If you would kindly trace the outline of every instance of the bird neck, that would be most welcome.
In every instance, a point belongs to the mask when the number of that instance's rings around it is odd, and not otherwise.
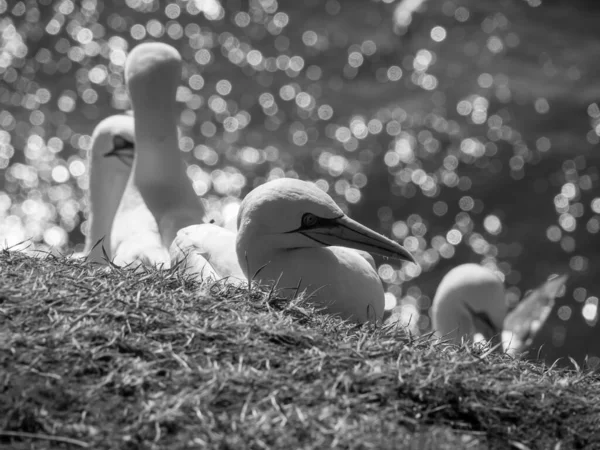
[[[253,278],[259,270],[264,270],[264,267],[275,264],[275,262],[287,257],[293,253],[293,250],[282,248],[278,245],[277,239],[269,235],[257,237],[252,232],[248,233],[243,226],[238,232],[236,243],[236,250],[239,264],[246,277]]]
[[[134,181],[145,203],[157,222],[163,243],[166,247],[170,246],[179,229],[203,222],[204,209],[186,173],[186,167],[179,150],[175,108],[170,103],[161,108],[157,107],[151,108],[135,109],[134,114],[136,138],[136,160],[134,164]]]
[[[89,191],[90,213],[89,221],[90,228],[86,238],[85,252],[91,262],[103,262],[104,254],[102,247],[106,250],[107,255],[112,259],[111,248],[111,234],[113,223],[129,178],[130,172],[126,170],[108,171],[103,169],[106,167],[99,162],[90,161],[90,180]],[[104,237],[103,242],[95,247],[93,246]]]
[[[181,162],[180,160],[176,120],[167,107],[164,114],[157,114],[156,109],[150,110],[135,111],[136,155],[136,165],[134,169],[136,185],[141,186],[170,184],[179,173]]]
[[[434,304],[432,308],[432,321],[433,329],[441,338],[450,340],[456,344],[460,344],[463,337],[468,338],[472,338],[476,332],[473,321],[470,316],[469,311],[465,308],[463,303],[446,301],[438,302],[434,298]]]
[[[296,247],[290,246],[289,235],[283,234],[260,234],[252,232],[242,224],[241,228],[238,232],[236,242],[236,251],[239,265],[246,276],[252,278],[265,279],[264,275],[276,273],[280,274],[278,267],[286,267],[290,276],[295,270],[295,265],[289,262],[302,261],[298,264],[307,264],[312,266],[319,265],[324,254],[330,251],[325,247],[308,247],[300,244]],[[257,271],[261,276],[257,277]]]

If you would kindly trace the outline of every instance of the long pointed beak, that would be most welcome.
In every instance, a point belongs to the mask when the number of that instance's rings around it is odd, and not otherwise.
[[[568,274],[563,274],[553,278],[545,282],[542,287],[545,293],[550,297],[554,298],[568,279]]]
[[[327,220],[326,224],[320,224],[314,227],[298,230],[302,234],[326,246],[342,246],[377,254],[388,257],[417,263],[411,253],[398,243],[362,225],[346,216],[343,216],[335,219]]]

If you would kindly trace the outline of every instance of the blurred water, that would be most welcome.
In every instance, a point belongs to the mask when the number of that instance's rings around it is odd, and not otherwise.
[[[596,309],[598,301],[598,233],[600,229],[599,161],[600,121],[600,84],[595,77],[600,42],[597,31],[598,7],[588,2],[543,2],[539,0],[359,1],[196,0],[163,2],[144,0],[105,2],[60,0],[0,2],[0,238],[10,245],[30,237],[40,246],[82,246],[85,230],[87,173],[85,163],[92,129],[101,118],[130,106],[123,82],[123,66],[128,49],[142,40],[161,40],[177,47],[186,63],[178,95],[182,133],[180,147],[191,166],[189,174],[219,225],[235,214],[236,203],[253,187],[273,177],[294,176],[319,182],[354,218],[399,240],[417,255],[423,271],[378,260],[380,276],[388,283],[388,302],[402,301],[418,329],[429,329],[428,309],[439,280],[451,266],[468,261],[481,262],[503,274],[513,302],[554,272],[572,272],[567,291],[538,339],[549,361],[568,352],[581,361],[585,354],[600,356]]]

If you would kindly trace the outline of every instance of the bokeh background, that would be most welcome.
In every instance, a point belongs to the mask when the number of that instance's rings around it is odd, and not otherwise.
[[[179,146],[190,166],[188,173],[198,194],[206,200],[211,216],[221,225],[234,216],[241,197],[267,179],[285,176],[314,180],[357,220],[400,241],[417,256],[421,268],[378,259],[379,272],[387,287],[387,306],[398,304],[416,332],[430,329],[428,309],[440,279],[451,267],[464,262],[480,262],[502,273],[513,304],[553,273],[571,273],[567,288],[536,341],[547,361],[568,355],[596,366],[600,360],[600,332],[598,328],[600,199],[598,164],[600,160],[599,2],[595,0],[289,0],[113,0],[0,0],[0,239],[6,247],[31,238],[37,248],[82,249],[86,231],[88,173],[86,163],[92,129],[102,118],[130,107],[122,75],[127,52],[138,43],[147,40],[167,42],[181,51],[185,68],[177,95],[181,109]]]

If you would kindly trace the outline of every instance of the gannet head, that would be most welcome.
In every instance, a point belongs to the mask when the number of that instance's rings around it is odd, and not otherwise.
[[[166,115],[165,107],[175,104],[176,90],[181,78],[182,68],[182,61],[179,52],[170,45],[156,42],[141,43],[133,48],[127,58],[125,66],[125,79],[136,114],[153,112],[163,116]],[[152,105],[161,104],[161,108],[152,108]]]
[[[135,146],[134,125],[132,114],[127,114],[114,115],[102,120],[96,127],[92,135],[91,164],[95,167],[102,166],[102,172],[121,173],[129,173],[133,164]]]
[[[494,338],[499,338],[508,309],[505,298],[505,290],[502,280],[493,272],[479,264],[461,264],[449,271],[444,277],[437,288],[431,311],[434,331],[444,339],[449,339],[458,344],[463,337],[474,339],[478,333],[487,340]]]
[[[383,256],[414,262],[413,256],[401,245],[349,218],[329,196],[312,183],[288,178],[268,182],[251,191],[242,201],[238,215],[237,253],[240,258],[240,265],[244,268],[243,259],[245,254],[256,250],[260,251],[266,248],[280,250],[288,250],[311,247],[342,246],[379,254]]]

